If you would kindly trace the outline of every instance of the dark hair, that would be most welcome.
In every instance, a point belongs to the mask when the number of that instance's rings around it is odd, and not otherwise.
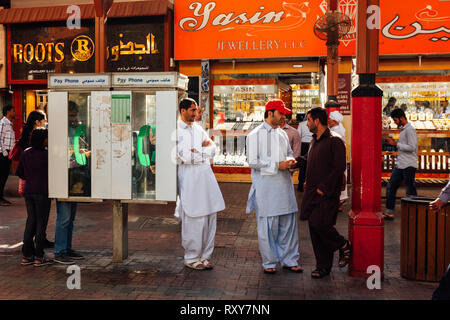
[[[69,111],[73,111],[78,113],[79,112],[79,108],[77,104],[73,101],[69,101],[68,104],[68,109]]]
[[[325,108],[320,107],[316,107],[311,109],[306,113],[309,114],[310,114],[312,119],[315,120],[315,119],[319,119],[319,122],[323,125],[327,126],[327,124],[328,116]]]
[[[266,110],[264,114],[264,118],[266,119],[267,117],[268,119],[269,113],[270,112],[274,113],[276,109],[271,109],[273,110]]]
[[[397,100],[395,97],[390,97],[388,101],[387,106],[391,106],[395,105],[395,104]]]
[[[179,104],[179,111],[181,112],[182,109],[186,109],[185,110],[189,109],[192,105],[193,104],[197,106],[197,104],[195,100],[191,98],[185,98],[181,100]]]
[[[333,100],[328,100],[325,105],[325,108],[339,108],[341,106],[337,101]]]
[[[398,108],[393,110],[392,111],[390,114],[391,118],[396,118],[400,119],[402,117],[406,119],[406,117],[405,113],[402,109]]]
[[[43,150],[45,148],[44,143],[45,139],[48,138],[48,130],[45,128],[37,128],[33,130],[31,134],[30,143],[32,148],[39,149]]]
[[[3,108],[3,116],[6,116],[9,111],[13,109],[13,106],[11,105],[5,105]]]
[[[36,111],[32,111],[28,116],[26,123],[23,128],[21,138],[19,139],[19,143],[22,148],[22,150],[24,150],[30,146],[30,140],[31,132],[33,131],[36,120],[39,121],[45,119],[45,114],[43,111],[37,110]]]
[[[408,104],[404,103],[402,105],[401,103],[400,109],[402,109],[404,111],[408,110],[407,109],[407,105]]]

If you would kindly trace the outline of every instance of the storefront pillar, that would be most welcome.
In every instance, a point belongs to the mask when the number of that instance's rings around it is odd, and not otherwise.
[[[119,200],[113,200],[113,262],[121,262],[128,257],[128,204],[123,203]]]
[[[358,2],[357,53],[357,70],[360,80],[360,84],[352,93],[352,180],[353,184],[352,193],[352,207],[349,223],[349,238],[353,245],[353,253],[349,268],[349,275],[357,277],[366,277],[371,276],[367,272],[369,266],[378,266],[382,278],[384,269],[384,221],[381,211],[381,168],[380,164],[382,136],[381,127],[381,104],[383,91],[375,85],[375,79],[378,68],[378,29],[369,30],[366,26],[367,16],[366,12],[369,5],[378,5],[380,1],[364,0]]]

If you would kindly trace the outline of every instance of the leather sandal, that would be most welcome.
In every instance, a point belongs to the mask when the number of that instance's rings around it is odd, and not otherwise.
[[[194,262],[187,264],[186,262],[185,266],[192,269],[197,270],[204,270],[206,269],[204,264],[200,261],[194,261]]]
[[[300,266],[296,265],[298,266],[293,266],[291,267],[287,266],[283,266],[283,269],[286,269],[292,272],[297,273],[303,273],[303,269]]]
[[[383,214],[384,220],[394,220],[394,214],[391,214],[386,212],[384,213]]]
[[[318,268],[314,270],[313,270],[311,274],[311,277],[314,278],[322,278],[329,275],[330,273],[331,272],[324,269],[320,269]]]
[[[266,268],[265,270],[264,268],[264,273],[269,274],[275,274],[276,272],[276,268]]]
[[[352,251],[352,246],[351,242],[347,240],[346,243],[345,247],[339,249],[339,267],[341,268],[345,267],[349,263]]]
[[[203,263],[204,267],[205,265],[205,269],[209,270],[213,269],[213,265],[206,259],[201,259],[200,262]]]

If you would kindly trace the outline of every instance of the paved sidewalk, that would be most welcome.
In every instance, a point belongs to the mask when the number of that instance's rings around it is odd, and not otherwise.
[[[222,183],[220,186],[226,202],[226,210],[219,214],[214,254],[212,260],[216,267],[210,271],[196,271],[184,267],[180,235],[180,225],[173,219],[174,203],[164,206],[129,205],[129,257],[121,264],[112,264],[112,202],[89,204],[80,204],[75,222],[73,248],[81,252],[87,258],[78,262],[81,272],[81,290],[68,290],[66,283],[70,274],[66,273],[67,266],[57,265],[38,267],[20,265],[22,239],[26,218],[25,204],[23,198],[11,198],[13,207],[0,207],[0,299],[162,299],[166,300],[189,299],[215,300],[228,299],[277,299],[281,300],[324,299],[376,299],[429,300],[438,284],[406,280],[400,276],[400,218],[385,223],[385,276],[381,290],[368,290],[365,279],[348,277],[347,268],[343,270],[337,267],[337,252],[331,276],[323,279],[311,279],[310,274],[315,265],[307,224],[301,220],[299,227],[301,264],[306,271],[302,274],[296,274],[279,268],[275,275],[263,274],[258,247],[255,216],[244,214],[250,184]],[[348,235],[348,217],[346,213],[339,216],[337,228],[344,236]],[[53,240],[55,223],[55,205],[53,201],[48,228],[48,238]],[[438,194],[440,189],[434,189],[429,194]],[[347,202],[344,212],[348,212],[350,206]],[[51,249],[47,255],[54,257]],[[301,196],[298,192],[297,196],[300,204]]]

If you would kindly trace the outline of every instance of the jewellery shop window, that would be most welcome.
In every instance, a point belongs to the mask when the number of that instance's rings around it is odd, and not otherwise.
[[[155,92],[133,92],[132,99],[132,119],[131,123],[133,136],[132,163],[132,199],[155,199],[156,195],[155,182],[156,138],[156,96]]]
[[[91,162],[90,119],[90,110],[91,98],[90,93],[69,93],[68,114],[68,127],[69,175],[69,196],[87,197],[91,197]]]
[[[418,141],[418,154],[419,166],[418,170],[443,170],[447,170],[450,166],[450,108],[449,104],[450,96],[450,84],[443,82],[426,82],[422,83],[380,83],[379,85],[384,93],[382,107],[383,105],[383,136],[389,136],[395,139],[399,139],[399,130],[389,115],[392,110],[396,108],[403,109],[407,118],[409,123],[416,129]],[[395,152],[395,147],[383,144],[383,152]]]
[[[222,84],[220,80],[216,80],[213,89],[214,94],[213,125],[213,134],[217,149],[213,162],[215,166],[248,166],[245,153],[245,143],[246,135],[263,122],[264,118],[265,105],[267,101],[278,97],[277,86],[274,79],[246,79],[244,80],[223,80]],[[267,82],[267,84],[257,84],[262,82]]]

